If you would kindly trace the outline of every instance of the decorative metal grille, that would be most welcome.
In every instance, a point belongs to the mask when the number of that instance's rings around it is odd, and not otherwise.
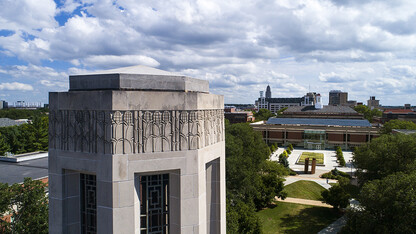
[[[161,174],[157,175],[139,176],[140,184],[140,229],[142,234],[163,233],[169,233],[169,174]]]
[[[97,230],[96,199],[96,176],[87,174],[80,174],[81,186],[81,233],[86,234],[96,234]]]

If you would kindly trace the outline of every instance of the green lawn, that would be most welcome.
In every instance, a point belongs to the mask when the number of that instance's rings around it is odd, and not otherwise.
[[[273,233],[283,233],[298,234],[316,233],[323,229],[336,220],[342,215],[335,210],[336,209],[328,208],[297,204],[280,202],[276,202],[276,207],[263,210],[256,212],[262,223],[264,234]]]
[[[317,164],[323,165],[324,163],[324,154],[322,153],[307,152],[303,152],[300,157],[297,163],[304,164],[306,158],[309,158],[310,162],[309,161],[310,165],[312,160],[314,158],[316,158],[317,162]]]
[[[323,197],[321,197],[321,193],[326,189],[324,188],[318,184],[312,181],[309,181],[301,180],[288,185],[284,187],[284,191],[286,191],[288,197],[300,198],[304,199],[315,200],[319,200]]]

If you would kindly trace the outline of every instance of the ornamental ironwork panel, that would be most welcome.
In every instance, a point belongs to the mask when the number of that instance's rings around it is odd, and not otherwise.
[[[140,186],[140,226],[141,234],[149,234],[156,233],[161,234],[169,233],[169,174],[160,174],[158,175],[153,175],[139,176]]]
[[[88,174],[80,174],[81,194],[81,233],[86,234],[95,234],[97,231],[97,207],[96,196],[97,198],[96,189],[96,176]]]

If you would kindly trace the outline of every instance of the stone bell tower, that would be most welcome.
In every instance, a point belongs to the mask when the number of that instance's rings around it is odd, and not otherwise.
[[[223,109],[223,96],[210,94],[208,82],[144,66],[134,66],[89,74],[70,76],[70,88],[68,92],[50,93],[49,160],[49,233],[225,233],[225,151]]]

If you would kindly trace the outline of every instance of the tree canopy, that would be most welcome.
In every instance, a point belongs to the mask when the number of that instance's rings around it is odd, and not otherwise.
[[[391,133],[393,129],[403,129],[412,130],[416,130],[416,124],[410,121],[398,120],[390,120],[384,124],[380,131],[382,134],[386,134]]]
[[[274,117],[275,116],[270,110],[266,109],[260,109],[259,111],[254,114],[256,120],[260,121],[261,120],[267,120],[271,117]]]
[[[384,134],[377,138],[373,139],[371,143],[358,147],[355,151],[353,156],[354,164],[357,169],[357,175],[361,183],[369,180],[380,179],[388,175],[398,172],[410,172],[416,168],[416,134],[407,135],[401,134],[392,135],[390,134]]]
[[[33,110],[31,109],[20,109],[10,108],[8,109],[1,109],[0,112],[0,118],[8,118],[16,120],[17,119],[32,119],[36,116],[46,116],[46,114],[49,110],[46,108],[41,108]]]
[[[351,196],[347,191],[346,187],[349,185],[350,181],[348,178],[343,177],[339,177],[338,179],[338,183],[329,188],[328,190],[324,190],[321,194],[324,202],[331,205],[335,208],[344,208],[348,206]]]
[[[362,187],[358,197],[360,204],[360,208],[354,209],[350,209],[347,214],[348,218],[347,224],[342,231],[344,233],[413,233],[416,228],[416,171],[416,134],[407,135],[403,134],[383,134],[378,138],[367,144],[359,147],[355,150],[353,158],[357,171],[357,176]]]
[[[259,132],[255,132],[248,124],[243,123],[231,125],[226,124],[226,167],[227,205],[227,233],[259,233],[260,227],[259,221],[255,213],[256,210],[266,207],[273,200],[275,196],[285,197],[283,190],[283,175],[287,174],[287,170],[277,162],[269,161],[270,149],[263,140]]]
[[[30,124],[23,124],[18,126],[4,127],[0,128],[0,155],[4,155],[4,152],[10,152],[14,154],[18,154],[22,153],[38,151],[48,151],[48,116],[35,116]]]
[[[48,199],[45,192],[46,184],[40,181],[33,180],[29,178],[25,178],[23,184],[14,184],[10,186],[7,184],[0,183],[0,213],[11,215],[10,222],[6,220],[0,219],[0,233],[48,233]]]
[[[355,108],[353,109],[359,113],[363,114],[365,119],[366,119],[370,122],[373,122],[374,117],[380,117],[382,116],[382,112],[379,110],[375,108],[371,110],[371,109],[364,105],[358,105],[354,107]]]
[[[343,231],[345,233],[414,233],[416,229],[416,180],[416,172],[408,173],[402,172],[390,175],[380,180],[376,180],[366,183],[363,187],[360,193],[359,198],[361,208],[355,210],[351,210],[348,214],[348,221]]]

